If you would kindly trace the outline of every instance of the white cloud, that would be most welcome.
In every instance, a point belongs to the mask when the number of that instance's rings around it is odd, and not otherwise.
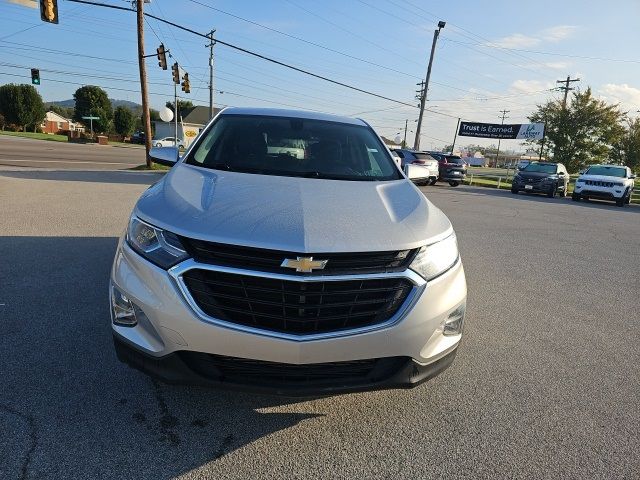
[[[522,34],[518,33],[502,38],[494,42],[491,42],[491,45],[496,45],[503,48],[529,48],[537,45],[541,42],[540,39]]]
[[[553,84],[537,80],[524,80],[520,79],[513,82],[510,87],[510,91],[514,93],[530,93],[539,92],[548,89],[553,88]]]
[[[496,40],[487,44],[504,48],[511,48],[515,49],[522,48],[529,48],[537,46],[545,42],[550,43],[555,43],[571,37],[579,27],[570,25],[559,25],[545,29],[534,35],[528,35],[521,33],[516,33]]]
[[[622,110],[628,110],[634,112],[640,108],[640,89],[632,87],[627,84],[605,84],[598,92],[599,96],[604,100],[611,103],[619,103]]]
[[[549,42],[557,42],[565,39],[571,37],[575,33],[578,28],[577,26],[567,25],[561,25],[552,27],[542,30],[541,35],[542,40]]]

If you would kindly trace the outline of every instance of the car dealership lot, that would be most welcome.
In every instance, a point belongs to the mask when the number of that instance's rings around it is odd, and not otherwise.
[[[137,196],[159,175],[139,172],[16,170],[0,170],[0,319],[5,332],[0,341],[3,361],[0,365],[0,420],[4,448],[0,452],[0,478],[249,478],[253,477],[424,478],[444,476],[475,478],[635,478],[639,477],[640,421],[639,276],[640,208],[536,197],[483,188],[436,186],[421,189],[450,217],[458,235],[469,287],[468,313],[464,343],[452,367],[437,378],[411,391],[385,391],[318,399],[296,400],[159,384],[117,362],[111,343],[107,297],[108,273],[117,241]]]

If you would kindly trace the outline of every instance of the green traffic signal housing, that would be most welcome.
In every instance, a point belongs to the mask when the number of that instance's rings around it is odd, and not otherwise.
[[[36,85],[40,85],[40,76],[39,69],[32,68],[31,71],[31,78],[32,84]]]
[[[161,45],[157,48],[157,56],[159,61],[158,63],[160,67],[164,70],[168,70],[167,69],[166,50],[163,44],[159,44]]]
[[[173,82],[176,84],[180,84],[180,80],[179,69],[178,63],[177,62],[173,64],[172,68],[172,72]]]
[[[190,84],[189,80],[188,73],[185,72],[184,77],[183,75],[182,90],[186,93],[190,93]]]
[[[40,6],[41,20],[45,22],[50,23],[58,24],[58,4],[57,0],[40,0]]]

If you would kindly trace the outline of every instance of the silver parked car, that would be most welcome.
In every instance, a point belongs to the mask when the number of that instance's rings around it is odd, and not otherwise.
[[[116,253],[110,280],[111,319],[116,351],[121,361],[168,382],[198,384],[302,396],[374,389],[412,387],[442,372],[452,363],[462,336],[467,289],[456,238],[450,221],[402,173],[372,128],[362,120],[290,110],[227,108],[217,115],[179,160],[175,148],[152,149],[151,156],[161,163],[175,165],[160,181],[144,192],[135,206]]]
[[[168,147],[175,146],[176,142],[175,137],[166,137],[159,139],[153,139],[151,144],[155,147]],[[185,144],[182,139],[178,139],[177,144],[180,149],[185,149]]]

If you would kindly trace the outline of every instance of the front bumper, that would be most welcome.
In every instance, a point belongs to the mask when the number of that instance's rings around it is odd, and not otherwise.
[[[552,190],[554,186],[553,182],[546,183],[542,182],[534,184],[523,182],[512,182],[512,188],[521,191],[533,193],[548,193]],[[532,188],[526,188],[530,186]]]
[[[177,281],[166,271],[152,264],[137,254],[125,243],[121,241],[113,264],[111,283],[128,296],[138,312],[138,323],[132,327],[112,324],[114,336],[117,340],[119,358],[129,364],[173,383],[194,383],[229,386],[233,388],[251,389],[251,385],[225,382],[214,376],[208,378],[193,371],[188,375],[184,370],[193,370],[182,361],[184,351],[287,365],[307,365],[361,360],[405,357],[407,361],[386,378],[362,379],[354,384],[342,385],[338,382],[306,389],[298,384],[294,389],[309,394],[314,389],[325,393],[383,388],[397,388],[414,386],[445,369],[451,362],[462,335],[443,336],[443,324],[450,314],[466,302],[466,281],[460,260],[448,271],[421,287],[397,321],[377,329],[360,333],[343,332],[339,335],[315,339],[281,337],[272,333],[248,332],[232,326],[213,323],[202,318],[186,300]],[[291,390],[281,386],[271,388],[254,384],[257,390],[280,393]],[[435,364],[446,356],[449,360]]]
[[[226,370],[217,368],[214,360],[221,357],[192,352],[178,351],[159,358],[144,353],[114,333],[114,345],[118,359],[128,365],[166,383],[180,385],[197,385],[266,394],[300,397],[331,395],[374,390],[412,388],[438,375],[451,365],[457,353],[457,345],[443,357],[427,365],[422,365],[407,357],[395,357],[377,360],[378,364],[385,363],[365,376],[348,378],[343,375],[332,378],[323,377],[317,381],[302,372],[285,373],[300,365],[285,364],[266,362],[251,362],[254,366],[253,375],[233,375],[234,369],[231,363],[234,359],[241,366],[246,363],[246,359],[222,357],[230,365]],[[272,374],[274,370],[285,372],[276,377]],[[264,376],[260,376],[261,368],[266,372]],[[328,369],[338,364],[327,365]]]
[[[606,200],[618,200],[624,197],[626,191],[625,187],[617,187],[611,188],[586,185],[576,184],[574,191],[575,193],[585,197]]]

